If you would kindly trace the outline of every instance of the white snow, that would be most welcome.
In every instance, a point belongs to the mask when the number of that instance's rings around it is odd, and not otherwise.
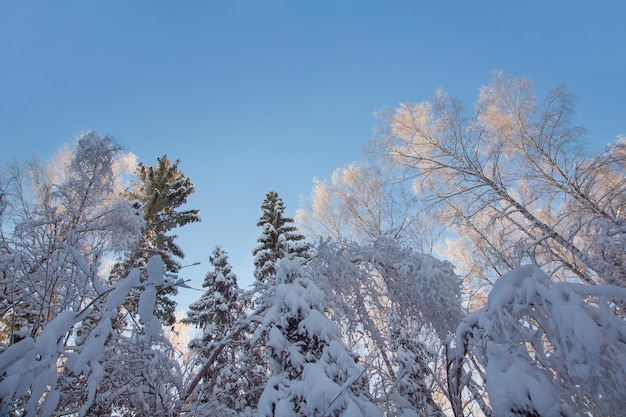
[[[485,366],[487,375],[487,388],[494,413],[498,415],[506,415],[512,410],[526,410],[544,416],[557,416],[566,410],[582,409],[590,405],[603,415],[619,415],[623,410],[623,395],[626,390],[626,321],[612,312],[614,302],[626,303],[626,289],[612,286],[592,286],[550,281],[539,268],[528,265],[519,268],[500,278],[489,295],[487,304],[464,320],[457,330],[457,341],[466,341],[458,345],[463,357],[465,348],[471,350]]]

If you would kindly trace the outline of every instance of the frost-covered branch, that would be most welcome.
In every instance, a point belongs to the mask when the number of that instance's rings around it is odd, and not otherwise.
[[[468,355],[474,355],[485,369],[490,402],[496,415],[526,415],[525,413],[547,416],[573,415],[584,412],[593,415],[616,415],[621,413],[623,405],[623,394],[626,390],[626,324],[618,306],[626,302],[626,289],[613,286],[593,286],[571,283],[557,283],[550,281],[540,269],[532,266],[523,266],[502,277],[496,282],[486,305],[465,319],[456,331],[457,354],[451,357],[457,387],[461,385],[463,363]]]
[[[107,340],[113,333],[112,321],[132,288],[142,288],[146,290],[165,283],[162,277],[162,261],[157,256],[149,262],[147,283],[139,282],[139,271],[135,270],[124,279],[112,287],[105,290],[82,310],[77,312],[69,310],[62,312],[44,326],[40,336],[35,338],[27,337],[12,345],[0,353],[0,406],[3,413],[24,412],[29,415],[51,416],[60,404],[73,409],[80,408],[78,415],[86,415],[95,399],[97,389],[104,375],[101,359]],[[80,377],[85,395],[75,406],[64,404],[63,377]],[[157,319],[153,317],[154,300],[148,296],[141,301],[141,319],[148,324]],[[73,346],[64,343],[72,339],[72,335],[78,326],[87,331],[80,344]],[[78,258],[82,268],[94,271],[76,251],[73,255]],[[159,332],[158,328],[147,326],[146,338]],[[88,317],[96,326],[84,326]]]

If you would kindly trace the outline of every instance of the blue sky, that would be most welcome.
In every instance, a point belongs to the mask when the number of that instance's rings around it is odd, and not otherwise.
[[[577,98],[578,121],[589,129],[590,148],[597,151],[626,131],[626,4],[622,1],[361,1],[343,0],[310,2],[298,1],[83,1],[0,2],[0,163],[35,155],[46,161],[64,143],[71,143],[79,133],[89,130],[114,137],[149,166],[162,154],[181,161],[181,168],[197,186],[189,205],[200,210],[204,222],[181,229],[179,242],[187,254],[186,261],[204,263],[184,271],[198,288],[209,266],[207,258],[216,244],[224,246],[242,283],[251,283],[253,247],[260,231],[255,225],[266,190],[275,189],[284,199],[290,216],[294,214],[301,195],[309,195],[313,177],[328,178],[334,169],[362,159],[361,151],[378,123],[372,112],[404,102],[428,100],[439,86],[472,105],[479,87],[489,82],[491,69],[532,79],[539,94],[563,82]],[[183,290],[180,299],[182,306],[198,297],[199,293]]]

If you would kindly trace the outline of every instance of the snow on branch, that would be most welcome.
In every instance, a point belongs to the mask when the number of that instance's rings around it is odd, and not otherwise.
[[[474,355],[486,369],[487,389],[495,415],[535,415],[550,416],[573,415],[586,412],[590,415],[620,415],[623,411],[623,395],[626,390],[626,323],[623,310],[626,300],[626,289],[609,285],[597,286],[550,281],[539,268],[529,265],[518,268],[497,280],[485,306],[466,318],[459,326],[456,333],[457,349],[456,366],[461,367],[467,355]]]
[[[103,291],[80,311],[67,310],[62,312],[44,326],[42,333],[37,338],[28,337],[0,351],[0,411],[1,415],[23,414],[28,415],[51,416],[57,411],[57,407],[62,400],[61,379],[63,373],[67,371],[71,374],[81,378],[87,397],[76,405],[78,415],[86,415],[95,398],[95,393],[105,373],[100,362],[107,338],[113,333],[112,321],[132,288],[144,288],[144,293],[165,283],[162,278],[163,261],[157,256],[148,261],[148,271],[149,281],[145,284],[139,283],[139,270],[134,270],[124,279]],[[142,292],[140,300],[140,311],[141,319],[148,324],[146,331],[147,335],[158,333],[161,324],[153,315],[155,299],[149,293],[146,297]],[[93,319],[96,324],[92,326],[82,344],[75,346],[67,343],[76,339],[75,331],[87,318]],[[86,263],[85,259],[76,251],[72,251],[76,261],[85,273],[97,276],[97,271]],[[82,327],[89,329],[89,325]]]

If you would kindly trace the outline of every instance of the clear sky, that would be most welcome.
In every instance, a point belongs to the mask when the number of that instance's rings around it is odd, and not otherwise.
[[[378,122],[372,112],[404,102],[428,100],[439,86],[472,105],[479,87],[489,82],[491,69],[500,69],[511,76],[531,78],[540,94],[564,82],[577,97],[578,121],[589,129],[590,147],[600,150],[626,129],[626,1],[422,1],[343,0],[311,2],[266,0],[248,1],[4,1],[0,2],[0,163],[36,156],[46,161],[64,143],[72,143],[80,132],[91,130],[114,137],[150,166],[162,155],[181,160],[181,168],[197,186],[189,206],[200,209],[203,222],[181,229],[179,243],[187,254],[186,262],[202,261],[202,265],[186,269],[183,275],[199,287],[209,267],[208,256],[216,244],[224,246],[242,284],[252,282],[252,249],[261,230],[255,226],[266,190],[275,189],[283,198],[292,217],[301,197],[309,194],[313,177],[328,178],[334,169],[362,159],[361,151]],[[183,289],[179,301],[183,306],[201,294]]]

